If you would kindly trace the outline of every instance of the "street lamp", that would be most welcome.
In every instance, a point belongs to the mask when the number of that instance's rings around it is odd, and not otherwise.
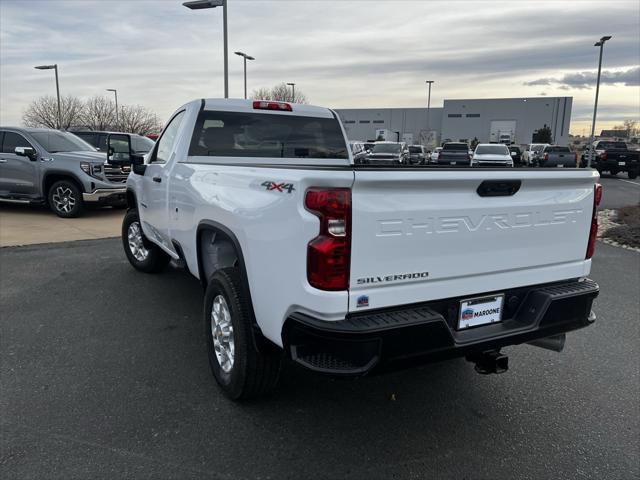
[[[255,60],[255,58],[244,53],[239,51],[233,53],[240,56],[244,58],[244,97],[246,100],[247,96],[247,60]]]
[[[117,126],[119,125],[118,114],[118,103],[117,90],[115,89],[106,89],[106,91],[114,92],[115,96],[115,102],[116,122],[116,131],[119,127]]]
[[[595,128],[597,110],[599,91],[601,72],[603,49],[605,42],[611,39],[611,36],[604,36],[598,41],[593,45],[600,48],[599,55],[599,59],[597,79],[596,88],[594,108],[589,151],[587,167],[590,168],[592,160],[593,152],[593,147]]]
[[[295,83],[287,83],[287,85],[292,87],[292,103],[295,103]]]
[[[223,26],[224,48],[224,97],[228,99],[228,46],[227,23],[227,0],[194,0],[184,2],[183,6],[193,10],[205,9],[219,7],[223,7]]]
[[[428,85],[428,95],[427,116],[427,132],[431,131],[430,130],[430,106],[431,88],[434,81],[430,80],[425,81]]]
[[[61,129],[61,109],[60,94],[59,87],[58,72],[58,68],[57,63],[53,65],[43,65],[33,67],[39,70],[45,70],[54,69],[55,71],[56,88],[57,96],[57,111],[58,129]]]

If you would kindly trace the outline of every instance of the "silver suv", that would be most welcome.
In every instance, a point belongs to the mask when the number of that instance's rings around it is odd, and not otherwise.
[[[104,170],[107,165],[107,154],[98,152],[95,148],[71,133],[48,129],[0,127],[0,201],[7,201],[15,203],[47,203],[55,214],[63,218],[78,217],[86,204],[121,206],[126,206],[126,190],[125,183],[131,166],[110,164],[109,173]]]

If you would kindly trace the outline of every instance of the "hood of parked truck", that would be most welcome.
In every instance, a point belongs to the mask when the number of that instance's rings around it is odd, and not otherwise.
[[[72,161],[76,160],[79,162],[83,161],[92,163],[99,162],[104,163],[106,160],[106,152],[79,151],[81,152],[65,152],[49,153],[48,156],[56,160],[63,160]]]
[[[474,161],[483,162],[511,162],[513,158],[509,155],[491,154],[476,154],[472,157]]]

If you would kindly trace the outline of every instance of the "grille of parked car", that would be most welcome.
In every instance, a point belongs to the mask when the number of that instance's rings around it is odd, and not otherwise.
[[[120,166],[110,165],[106,164],[104,169],[105,173],[105,177],[110,181],[114,183],[125,183],[129,174],[131,170],[131,167],[127,165],[125,166]]]

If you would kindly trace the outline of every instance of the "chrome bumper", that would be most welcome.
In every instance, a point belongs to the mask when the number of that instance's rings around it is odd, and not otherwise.
[[[109,200],[121,201],[126,201],[126,186],[121,188],[105,189],[97,189],[91,193],[83,193],[83,200],[86,202],[103,202]]]

